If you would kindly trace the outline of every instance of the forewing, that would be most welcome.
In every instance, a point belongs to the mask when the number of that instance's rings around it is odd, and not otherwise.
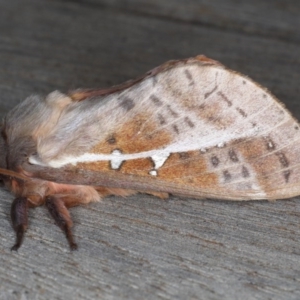
[[[119,91],[89,98],[84,101],[72,103],[64,112],[56,125],[49,134],[38,139],[36,156],[31,157],[31,163],[56,168],[47,173],[61,172],[58,180],[63,181],[68,176],[68,183],[76,182],[82,178],[82,183],[89,184],[114,186],[140,190],[162,191],[191,196],[231,199],[263,199],[286,198],[299,194],[299,166],[300,158],[296,151],[300,135],[298,124],[278,101],[267,91],[246,77],[227,69],[213,61],[199,57],[194,59],[169,63],[134,84]],[[46,172],[38,172],[39,176],[47,178]]]

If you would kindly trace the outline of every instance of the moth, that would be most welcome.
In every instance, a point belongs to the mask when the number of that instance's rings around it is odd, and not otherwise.
[[[16,234],[16,242],[11,250],[17,250],[21,245],[28,222],[28,209],[45,204],[56,223],[65,233],[71,249],[77,247],[71,232],[72,222],[68,209],[73,206],[97,201],[108,195],[128,196],[137,193],[146,193],[165,198],[172,194],[184,197],[225,199],[230,200],[251,200],[288,198],[300,194],[300,158],[298,144],[300,137],[299,124],[276,98],[264,88],[247,77],[228,69],[221,64],[204,56],[198,56],[193,58],[168,62],[154,69],[137,79],[108,89],[80,89],[65,94],[55,91],[45,97],[31,96],[11,110],[4,119],[1,130],[0,173],[4,184],[16,197],[11,206],[11,221]]]

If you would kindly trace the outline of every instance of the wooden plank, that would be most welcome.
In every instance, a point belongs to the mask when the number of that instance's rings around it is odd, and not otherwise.
[[[235,1],[231,0],[224,1],[220,0],[204,1],[206,0],[180,0],[164,1],[154,0],[150,1],[146,0],[142,1],[138,0],[90,0],[88,1],[75,1],[83,4],[81,5],[90,5],[95,7],[121,11],[126,13],[148,17],[152,17],[177,22],[184,22],[189,24],[209,27],[214,28],[218,28],[224,31],[242,31],[246,34],[276,38],[291,42],[299,42],[300,38],[298,29],[300,25],[299,12],[300,14],[300,4],[296,1],[290,1],[278,0],[274,1],[264,0],[255,0],[250,2],[246,0]]]
[[[140,195],[127,198],[111,197],[101,203],[75,208],[71,211],[75,224],[74,233],[80,248],[71,254],[63,235],[42,207],[30,211],[30,224],[24,244],[18,253],[9,252],[15,238],[9,220],[10,205],[13,197],[2,188],[0,194],[0,299],[227,299],[299,299],[299,233],[300,199],[273,202],[229,202],[188,199],[173,197],[166,202],[147,195]],[[259,25],[252,35],[231,26],[212,26],[199,22],[179,22],[174,19],[169,4],[163,4],[170,10],[165,9],[166,18],[159,17],[163,9],[151,9],[151,5],[159,5],[154,1],[144,1],[144,14],[134,13],[122,8],[116,0],[114,6],[90,5],[76,1],[0,0],[0,110],[2,115],[22,99],[33,93],[47,93],[55,89],[64,91],[79,87],[109,86],[137,76],[169,59],[187,57],[202,53],[219,60],[228,66],[247,74],[272,90],[300,118],[299,100],[299,46],[297,40],[300,30],[298,25],[293,28],[295,33],[289,37],[293,42],[263,33],[259,35]],[[278,9],[279,1],[260,1],[269,9],[268,26],[283,31],[294,26],[292,14],[297,12],[297,1],[288,1],[293,10]],[[251,19],[249,11],[255,11],[255,19],[264,20],[266,10],[258,10],[259,2],[240,7],[236,17],[246,24]],[[221,17],[223,8],[223,20],[229,18],[228,11],[232,11],[232,24],[239,24],[234,18],[235,1],[222,1],[223,6],[217,6],[217,0],[212,2]],[[179,18],[192,12],[192,8],[184,7],[183,2],[173,2]],[[196,2],[188,2],[192,6],[197,8]]]

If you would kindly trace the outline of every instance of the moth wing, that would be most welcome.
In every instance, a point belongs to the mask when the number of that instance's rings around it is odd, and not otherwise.
[[[241,200],[246,199],[270,199],[291,197],[300,193],[298,178],[300,157],[297,153],[297,145],[300,135],[298,123],[275,97],[247,77],[227,69],[214,61],[201,57],[167,63],[141,79],[114,91],[101,94],[86,94],[82,97],[85,101],[74,102],[67,107],[51,133],[40,137],[37,142],[37,155],[29,160],[34,164],[29,168],[34,176],[68,183],[118,187],[130,189],[165,192],[196,197],[204,197]]]

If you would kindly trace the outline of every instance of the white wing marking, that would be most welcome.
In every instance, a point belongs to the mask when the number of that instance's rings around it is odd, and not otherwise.
[[[156,170],[152,170],[148,173],[153,176],[157,176],[157,171]]]
[[[157,169],[161,167],[165,162],[170,155],[170,153],[166,152],[161,152],[163,153],[152,155],[151,157],[155,165],[155,169]]]
[[[68,164],[86,163],[100,161],[122,161],[143,158],[152,157],[157,168],[161,167],[170,154],[171,153],[194,151],[201,149],[214,147],[221,143],[225,144],[237,138],[245,138],[257,135],[256,134],[256,129],[251,127],[248,131],[238,134],[235,132],[230,132],[218,131],[212,132],[210,136],[204,137],[200,140],[195,140],[193,136],[188,136],[183,140],[169,145],[163,149],[153,150],[129,154],[119,154],[116,158],[116,153],[112,154],[101,154],[87,153],[77,156],[68,155],[56,160],[54,159],[45,164],[38,160],[36,160],[34,156],[29,157],[29,162],[33,164],[48,166],[55,168],[59,168]]]
[[[112,155],[113,157],[111,159],[111,168],[114,169],[119,169],[119,168],[124,160],[122,158],[122,152],[120,150],[116,149],[117,150],[112,151]]]

